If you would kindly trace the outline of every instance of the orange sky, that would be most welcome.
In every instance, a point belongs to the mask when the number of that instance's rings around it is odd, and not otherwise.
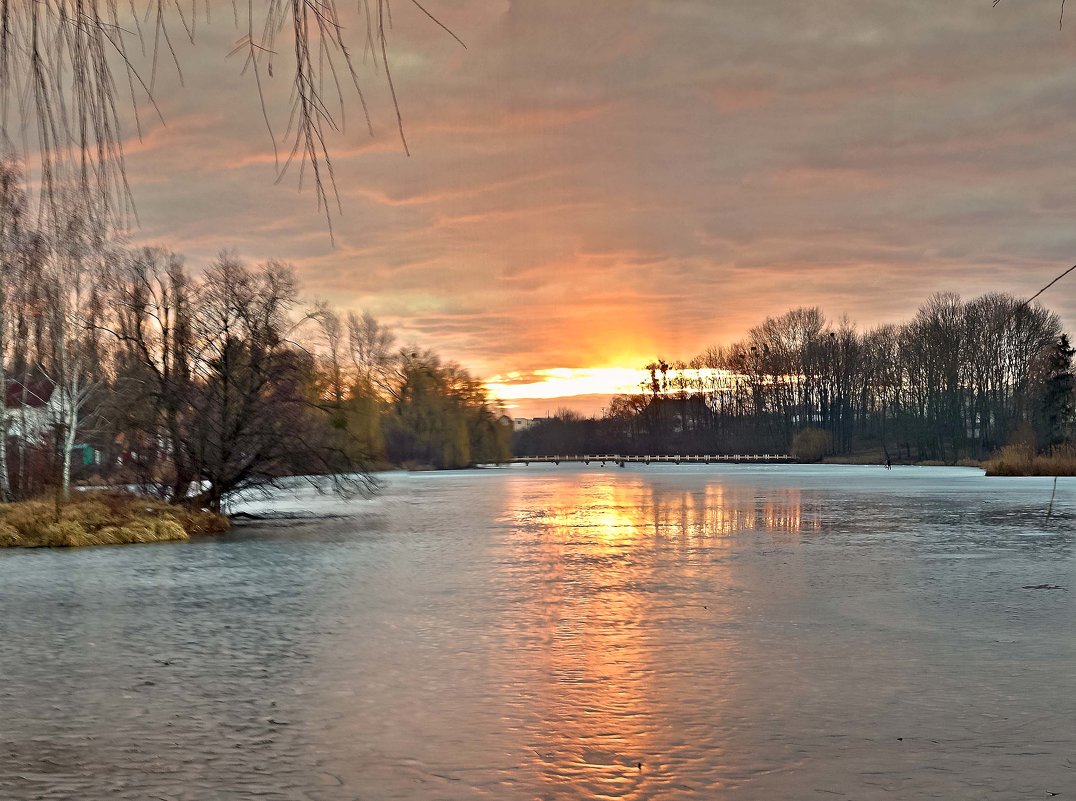
[[[229,8],[201,26],[196,47],[176,39],[185,83],[161,69],[155,93],[167,126],[148,120],[147,135],[129,146],[129,172],[141,223],[132,238],[179,249],[195,267],[227,247],[252,260],[277,257],[296,264],[305,292],[348,309],[365,309],[397,327],[402,339],[433,348],[484,376],[555,378],[550,371],[637,368],[657,357],[685,359],[795,305],[819,304],[833,319],[845,314],[864,325],[905,319],[934,290],[1032,292],[1076,259],[1076,103],[1076,22],[1058,32],[1056,0],[991,3],[980,0],[902,0],[898,2],[755,0],[527,0],[431,0],[424,4],[467,43],[465,51],[408,3],[395,4],[390,54],[412,156],[403,154],[383,77],[367,65],[360,71],[375,127],[370,138],[352,101],[345,131],[330,141],[342,203],[333,246],[309,188],[299,193],[294,173],[275,186],[272,148],[249,76],[224,56],[238,37]],[[534,399],[510,398],[525,417],[568,404],[593,412],[621,374],[587,372],[556,390],[589,396],[568,402],[537,386]],[[267,91],[272,122],[281,132],[287,124],[287,71],[279,68]],[[1076,291],[1063,284],[1044,300],[1068,321],[1076,320]],[[356,54],[362,55],[361,28],[351,19]]]

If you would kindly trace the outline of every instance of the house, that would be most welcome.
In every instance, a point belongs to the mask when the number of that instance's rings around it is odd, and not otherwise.
[[[60,419],[60,395],[56,392],[54,383],[38,370],[35,374],[24,382],[12,379],[7,381],[5,392],[5,406],[0,412],[3,418],[0,423],[5,425],[7,436],[16,438],[29,443],[38,443],[52,436],[54,424]]]
[[[53,382],[40,370],[36,370],[31,377],[23,381],[9,379],[5,388],[4,407],[0,409],[0,430],[6,430],[7,438],[17,440],[32,447],[43,446],[54,447],[57,426],[63,418],[62,395]],[[73,467],[86,467],[101,464],[101,453],[87,442],[76,442],[72,449]]]

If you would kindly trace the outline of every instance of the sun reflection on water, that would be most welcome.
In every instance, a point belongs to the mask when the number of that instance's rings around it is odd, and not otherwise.
[[[514,483],[505,521],[512,527],[512,552],[529,554],[527,560],[507,566],[509,581],[541,584],[519,594],[526,601],[515,608],[505,627],[515,638],[509,650],[533,652],[531,687],[544,688],[525,702],[533,712],[528,733],[531,762],[554,797],[648,798],[675,782],[685,731],[698,717],[681,713],[684,698],[675,678],[679,660],[706,659],[703,670],[717,670],[736,639],[719,635],[732,618],[730,551],[744,544],[731,535],[751,531],[784,540],[821,527],[818,509],[807,509],[797,489],[756,497],[750,489],[709,483],[687,491],[629,476],[595,472],[547,481]],[[670,605],[670,587],[691,601]],[[710,759],[722,759],[719,748],[710,750]],[[702,701],[720,706],[720,698]]]

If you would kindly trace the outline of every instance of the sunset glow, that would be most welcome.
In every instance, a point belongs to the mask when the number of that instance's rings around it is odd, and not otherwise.
[[[366,311],[395,328],[399,341],[432,349],[488,380],[491,391],[509,405],[589,398],[583,411],[646,380],[641,366],[655,358],[688,360],[795,306],[820,305],[831,320],[846,314],[862,327],[907,320],[932,292],[1008,292],[1027,297],[1076,254],[1076,200],[1067,171],[1076,124],[1064,99],[1076,77],[1076,25],[1058,25],[1018,3],[844,4],[838,16],[829,7],[776,2],[536,3],[465,0],[429,9],[468,45],[466,50],[416,8],[403,5],[393,19],[390,54],[409,155],[399,141],[392,98],[380,72],[360,71],[374,132],[370,137],[355,98],[346,129],[327,142],[340,197],[331,235],[310,189],[296,194],[297,168],[275,186],[277,163],[251,76],[221,59],[239,37],[230,13],[199,22],[198,43],[174,42],[184,75],[158,70],[155,97],[166,127],[147,105],[141,138],[127,109],[127,169],[140,220],[131,239],[176,249],[196,272],[225,247],[250,260],[279,259],[294,265],[304,294],[347,311]],[[291,85],[278,78],[264,84],[270,123],[286,131]],[[1043,299],[1068,322],[1076,320],[1076,293],[1055,291]]]
[[[232,0],[0,0],[0,666],[5,704],[0,801],[161,799],[745,801],[1075,798],[1072,602],[1076,564],[1076,0],[1014,0]]]
[[[526,374],[515,372],[493,377],[485,383],[492,397],[518,416],[530,416],[514,411],[547,408],[551,405],[541,401],[557,401],[557,405],[577,410],[582,408],[588,411],[593,404],[580,399],[594,399],[604,407],[611,396],[651,391],[652,376],[648,370],[610,367],[582,369],[562,368],[536,371]],[[670,380],[669,392],[676,391],[671,381],[677,375],[692,383],[700,383],[711,387],[732,381],[732,375],[726,371],[714,369],[686,369],[667,373]]]
[[[561,368],[538,370],[528,374],[512,373],[491,377],[486,384],[494,398],[504,401],[513,401],[523,399],[557,399],[585,395],[613,395],[639,392],[642,385],[649,380],[649,373],[644,370],[625,368],[606,367],[583,369]]]

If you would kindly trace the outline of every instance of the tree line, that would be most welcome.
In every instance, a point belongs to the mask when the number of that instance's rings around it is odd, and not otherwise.
[[[510,430],[478,381],[462,368],[418,347],[397,347],[393,333],[369,314],[342,314],[323,303],[303,306],[293,269],[275,260],[252,267],[227,251],[198,273],[187,270],[182,256],[157,247],[128,248],[79,213],[79,203],[65,204],[63,218],[50,217],[46,227],[31,212],[18,163],[0,162],[0,449],[0,501],[32,496],[54,487],[65,497],[77,476],[151,488],[166,498],[185,499],[218,511],[229,493],[264,486],[291,474],[334,476],[339,490],[366,490],[368,467],[392,463],[448,468],[507,459]]]
[[[1056,313],[1006,294],[991,293],[968,301],[943,292],[928,299],[910,321],[861,331],[848,320],[828,321],[819,308],[799,308],[761,322],[734,344],[710,348],[690,361],[671,364],[661,360],[646,366],[650,376],[637,393],[615,396],[602,417],[590,419],[563,412],[516,435],[516,453],[537,455],[573,452],[668,453],[738,453],[820,451],[813,456],[875,450],[887,459],[956,461],[962,458],[982,458],[1015,441],[1045,450],[1069,440],[1073,415],[1073,351]]]

